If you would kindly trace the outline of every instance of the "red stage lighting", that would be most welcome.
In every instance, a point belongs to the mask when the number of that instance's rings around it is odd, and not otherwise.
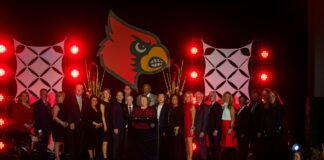
[[[2,118],[0,118],[0,127],[4,126],[5,124],[5,120]]]
[[[193,150],[194,152],[197,148],[197,145],[195,143],[191,144],[193,145]]]
[[[0,141],[0,150],[2,150],[6,147],[5,146],[4,142]]]
[[[0,93],[0,102],[2,102],[4,100],[4,96]]]
[[[190,52],[194,55],[196,55],[198,52],[198,48],[196,47],[191,47]]]
[[[0,68],[0,77],[3,77],[5,74],[5,70],[2,68]]]
[[[71,53],[75,55],[78,54],[79,50],[79,47],[76,45],[72,45],[70,49]]]
[[[262,73],[260,77],[260,78],[262,81],[266,81],[268,79],[268,75],[266,73]]]
[[[190,74],[190,76],[192,79],[196,79],[198,77],[198,73],[196,71],[192,71]]]
[[[0,54],[3,53],[5,53],[7,49],[5,45],[4,44],[0,44]]]
[[[73,69],[71,72],[71,76],[74,78],[77,78],[79,75],[79,71],[77,69]]]
[[[269,52],[265,50],[264,49],[261,53],[261,57],[265,59],[268,58],[269,54]]]

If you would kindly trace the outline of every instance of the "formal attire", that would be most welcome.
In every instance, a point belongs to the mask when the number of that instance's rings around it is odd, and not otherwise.
[[[201,102],[200,102],[196,108],[195,125],[194,123],[195,129],[195,134],[197,135],[197,139],[199,151],[199,155],[200,159],[204,160],[207,159],[207,155],[206,140],[207,129],[208,117],[208,107],[205,103]],[[199,137],[200,133],[204,133],[204,135],[203,137]]]
[[[50,135],[52,123],[52,111],[49,102],[45,101],[44,101],[40,99],[33,104],[32,105],[34,109],[33,112],[34,122],[35,122],[34,126],[35,132],[37,132],[39,136],[41,132],[40,140],[38,144],[37,151],[37,156],[40,160],[47,159],[48,159],[47,150],[48,143]]]
[[[217,102],[212,102],[209,107],[208,110],[208,118],[207,133],[210,144],[210,151],[211,159],[215,159],[219,157],[220,150],[221,130],[221,125],[222,109],[221,105]],[[214,131],[217,131],[217,135],[215,137],[213,134]]]
[[[239,110],[236,115],[235,126],[235,134],[237,138],[238,148],[239,155],[242,160],[248,159],[247,158],[247,157],[249,150],[249,129],[250,115],[250,111],[247,107],[246,104],[245,106],[241,106]]]
[[[262,116],[263,112],[262,105],[262,101],[260,100],[256,100],[258,101],[252,101],[249,105],[251,115],[250,113],[250,115],[249,136],[251,137],[249,137],[251,145],[251,150],[257,159],[263,159],[257,157],[262,157],[263,153],[263,139],[260,139],[262,138],[257,136],[258,131],[260,134],[262,131],[262,124],[263,118]]]
[[[108,142],[110,142],[112,137],[111,136],[111,123],[110,119],[111,105],[109,102],[101,101],[101,104],[104,105],[104,115],[103,115],[105,118],[105,122],[107,127],[107,131],[105,133],[102,127],[102,129],[103,133],[102,131],[102,140]]]
[[[228,132],[231,126],[232,117],[231,116],[231,112],[227,104],[225,102],[222,107],[223,108],[222,119],[222,131],[221,146],[223,149],[229,147],[237,147],[237,141],[235,137],[235,132],[233,126],[232,127],[232,131],[229,135]]]
[[[67,158],[70,159],[74,160],[78,160],[87,159],[84,157],[87,157],[85,145],[85,125],[84,116],[88,110],[87,108],[90,104],[88,99],[86,97],[82,96],[72,95],[71,97],[67,97],[66,99],[68,103],[67,104],[67,120],[70,126],[73,123],[75,126],[75,130],[67,129],[66,145],[67,151]]]
[[[122,156],[123,146],[125,126],[126,121],[124,116],[124,112],[123,109],[125,104],[124,104],[121,102],[116,102],[112,104],[111,109],[111,120],[112,126],[111,126],[113,138],[112,144],[113,144],[112,148],[113,160],[120,160]],[[115,128],[116,129],[118,130],[118,134],[114,133]]]
[[[157,104],[154,106],[156,110],[157,114],[158,124],[158,132],[159,136],[158,143],[159,147],[158,149],[159,159],[170,159],[166,156],[168,156],[168,149],[170,136],[168,131],[169,127],[168,118],[170,107],[168,104],[164,103],[162,104]]]
[[[55,142],[63,142],[64,140],[65,128],[60,124],[54,120],[53,123],[52,134],[54,143]],[[67,120],[66,114],[67,114],[66,108],[63,103],[58,103],[56,104],[59,109],[59,111],[57,115],[57,119],[58,118],[63,121],[66,122]]]
[[[28,141],[29,144],[31,142],[30,133],[30,129],[27,129],[24,125],[26,124],[31,125],[33,122],[33,109],[31,106],[27,107],[23,104],[22,103],[18,103],[16,104],[15,104],[12,111],[11,118],[13,121],[12,127],[10,128],[12,135],[14,139],[14,143],[16,147],[22,147],[26,145],[22,142]]]
[[[152,106],[156,104],[157,102],[157,96],[156,95],[152,93],[148,93],[146,96],[148,97],[150,103],[149,106]],[[138,95],[136,99],[136,105],[138,106],[142,105],[140,103],[140,97],[143,95]]]
[[[158,159],[157,152],[157,125],[156,110],[152,107],[148,107],[144,109],[138,107],[132,112],[132,116],[133,118],[131,123],[131,127],[132,127],[134,132],[133,132],[136,139],[134,139],[134,144],[136,147],[133,152],[134,152],[134,159],[137,160],[156,160]]]
[[[132,148],[137,147],[135,146],[133,140],[137,137],[135,137],[133,132],[132,131],[131,122],[132,114],[133,110],[138,106],[136,106],[132,103],[133,104],[125,104],[124,107],[124,111],[123,109],[125,120],[126,120],[125,123],[126,126],[125,131],[123,147],[123,154],[122,159],[126,159],[125,160],[129,159],[134,156],[134,153],[132,153]]]
[[[94,109],[91,107],[87,107],[88,110],[84,116],[85,124],[85,140],[86,148],[89,149],[97,149],[99,146],[100,142],[101,128],[95,128],[95,126],[93,123],[93,122],[98,123],[102,123],[101,113],[100,112],[98,108]]]
[[[181,106],[177,106],[179,107],[171,107],[169,113],[169,121],[170,127],[169,134],[171,135],[170,138],[171,144],[170,142],[169,149],[169,159],[176,160],[180,160],[185,159],[185,151],[184,132],[184,108]],[[176,134],[175,136],[174,130],[175,127],[179,127],[177,136]]]

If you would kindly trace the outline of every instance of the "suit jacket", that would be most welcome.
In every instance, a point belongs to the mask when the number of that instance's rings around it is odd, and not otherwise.
[[[117,102],[114,102],[111,107],[111,113],[110,118],[111,116],[112,129],[117,129],[121,130],[125,128],[126,122],[125,116],[124,112],[125,104]]]
[[[250,113],[250,124],[249,131],[251,136],[254,137],[255,137],[257,132],[262,130],[262,120],[263,120],[262,116],[263,112],[261,99],[257,101],[252,101],[249,105]]]
[[[132,113],[129,113],[128,109],[128,105],[126,104],[124,104],[126,102],[123,102],[123,116],[124,114],[125,123],[128,124],[130,123],[132,117]],[[132,110],[133,112],[136,107],[137,109],[137,107],[134,103],[133,106]]]
[[[35,122],[34,126],[35,128],[35,132],[39,131],[37,130],[42,130],[42,132],[49,132],[51,131],[52,119],[52,113],[50,105],[47,101],[47,106],[41,99],[32,104],[33,108],[34,108],[33,113],[33,117]]]
[[[148,97],[150,101],[149,107],[150,106],[154,106],[157,102],[157,96],[151,93],[149,93],[149,97]],[[140,106],[140,99],[141,95],[138,95],[136,99],[136,105],[139,106]]]
[[[237,112],[236,116],[235,125],[234,130],[235,128],[235,132],[237,136],[241,134],[245,134],[245,137],[248,133],[249,129],[250,115],[250,111],[248,107],[246,105],[241,111],[241,109]]]
[[[208,117],[208,107],[203,101],[197,108],[195,118],[195,122],[194,127],[195,125],[195,131],[197,135],[201,132],[202,132],[206,133],[207,129]]]
[[[169,123],[168,125],[168,118],[170,107],[168,104],[164,103],[160,112],[160,117],[158,117],[159,127],[159,128],[163,130],[167,128],[165,127],[168,127]],[[155,111],[158,112],[158,104],[154,105],[154,108],[157,110]],[[157,116],[158,114],[156,113],[156,114]]]
[[[222,112],[223,112],[222,109],[221,105],[217,102],[213,102],[215,103],[208,108],[209,110],[208,119],[207,132],[209,133],[213,133],[214,130],[217,130],[220,134],[220,131],[222,127],[221,128],[221,124],[222,120],[221,122]]]
[[[84,96],[82,96],[82,105],[81,112],[79,106],[79,105],[77,101],[76,95],[73,95],[67,98],[68,101],[67,104],[67,119],[68,123],[74,123],[76,128],[77,129],[82,128],[84,124],[84,116],[88,110],[89,104],[89,103],[88,99]]]

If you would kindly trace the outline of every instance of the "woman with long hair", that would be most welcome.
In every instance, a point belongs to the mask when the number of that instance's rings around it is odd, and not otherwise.
[[[184,129],[184,113],[183,108],[179,103],[179,98],[178,96],[174,94],[175,95],[171,95],[170,100],[171,98],[171,107],[169,111],[169,120],[170,128],[171,142],[170,153],[169,157],[172,159],[179,160],[184,159],[184,137],[183,133]]]
[[[25,91],[18,96],[18,103],[14,104],[12,112],[11,117],[13,121],[11,129],[14,141],[14,144],[17,150],[18,149],[24,148],[29,151],[33,147],[31,143],[30,133],[31,129],[33,126],[33,117],[32,119],[33,112],[33,108],[30,106],[29,101],[29,94]],[[27,143],[22,143],[25,142]]]
[[[110,103],[111,93],[109,89],[107,88],[102,90],[102,94],[100,107],[102,122],[103,126],[102,149],[103,159],[107,159],[108,157],[107,153],[108,151],[108,143],[111,141],[110,126],[111,128],[109,119],[110,117]]]
[[[86,129],[85,136],[86,138],[86,142],[89,159],[93,159],[96,158],[96,150],[99,145],[100,141],[100,129],[103,125],[102,124],[102,117],[100,112],[98,109],[98,97],[95,96],[91,96],[90,99],[90,108],[88,108],[88,112],[86,112],[85,117]]]
[[[184,133],[186,150],[187,160],[192,160],[193,152],[193,145],[194,127],[195,115],[196,111],[195,107],[192,101],[193,101],[193,93],[191,92],[186,92],[184,95]]]
[[[224,150],[224,148],[235,147],[236,149],[237,145],[234,130],[233,130],[235,122],[235,116],[236,112],[235,107],[233,104],[233,100],[232,95],[230,92],[225,92],[222,97],[222,106],[223,110],[222,117],[222,129],[221,146]]]
[[[64,141],[64,131],[68,124],[66,120],[66,109],[64,105],[65,93],[63,92],[57,92],[55,96],[56,96],[56,103],[53,108],[53,123],[52,134],[54,143],[54,147],[56,160],[60,160],[60,154],[59,156],[60,150],[60,146],[62,146]]]

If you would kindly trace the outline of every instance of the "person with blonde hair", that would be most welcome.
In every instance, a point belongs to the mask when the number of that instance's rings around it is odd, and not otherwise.
[[[237,144],[234,132],[235,116],[236,112],[235,107],[233,104],[233,98],[231,93],[229,92],[225,92],[222,97],[222,106],[223,110],[222,117],[222,131],[221,146],[222,148],[237,147]]]
[[[102,94],[100,106],[101,115],[103,127],[102,148],[102,153],[103,159],[107,159],[108,157],[107,153],[108,151],[108,144],[111,140],[112,139],[111,136],[110,127],[111,127],[109,119],[110,117],[110,109],[111,105],[110,101],[111,95],[110,89],[107,88],[102,90]]]
[[[186,92],[184,95],[184,133],[186,150],[187,160],[192,160],[193,152],[193,138],[195,129],[194,126],[196,110],[194,105],[193,102],[193,93],[191,92]]]
[[[61,91],[59,92],[57,92],[55,96],[56,98],[56,103],[53,108],[53,124],[52,133],[54,144],[54,148],[56,160],[60,160],[60,146],[64,145],[64,132],[66,127],[68,127],[68,124],[66,118],[66,109],[64,105],[65,93]]]

